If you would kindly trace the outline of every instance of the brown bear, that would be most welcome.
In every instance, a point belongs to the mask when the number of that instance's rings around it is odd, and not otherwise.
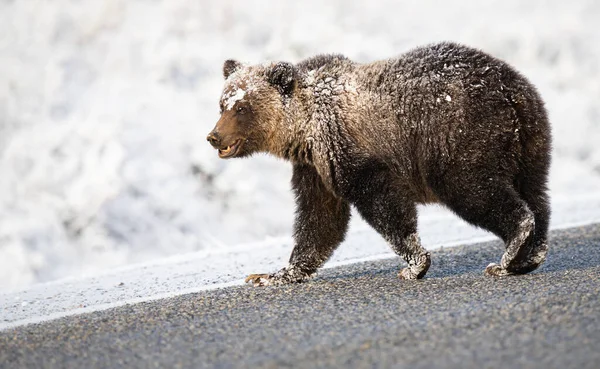
[[[479,50],[454,43],[444,42],[414,49],[396,58],[365,64],[356,63],[341,55],[320,55],[295,64],[283,62],[247,66],[229,59],[224,64],[225,87],[220,102],[221,117],[207,139],[223,158],[241,157],[264,151],[293,163],[292,183],[297,205],[294,229],[295,244],[288,266],[276,273],[251,275],[246,280],[257,286],[305,281],[320,268],[344,239],[352,204],[364,219],[390,243],[393,250],[409,264],[398,275],[405,280],[423,278],[430,265],[430,255],[421,245],[417,230],[417,204],[441,203],[469,223],[492,232],[505,242],[506,249],[499,264],[489,264],[486,274],[499,276],[531,272],[544,262],[547,250],[547,235],[550,212],[547,185],[551,146],[551,132],[543,101],[533,85],[508,64]]]

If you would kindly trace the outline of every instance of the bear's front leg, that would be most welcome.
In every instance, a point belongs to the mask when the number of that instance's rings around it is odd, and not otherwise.
[[[296,214],[294,226],[294,236],[295,244],[288,266],[275,273],[269,274],[252,274],[246,278],[246,283],[250,283],[254,286],[277,285],[303,282],[309,279],[325,262],[332,254],[335,249],[344,239],[350,217],[350,208],[348,202],[338,197],[326,188],[316,170],[313,166],[306,164],[295,164],[293,168],[292,187],[296,196]]]
[[[430,254],[421,245],[417,232],[417,214],[415,201],[411,196],[411,189],[391,174],[387,166],[374,161],[356,170],[353,174],[353,179],[347,191],[349,200],[354,204],[361,215],[367,222],[389,242],[394,252],[408,263],[408,267],[402,269],[397,276],[402,279],[419,279],[424,277],[431,265]]]

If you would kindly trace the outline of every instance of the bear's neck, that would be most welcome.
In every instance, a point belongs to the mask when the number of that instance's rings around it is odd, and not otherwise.
[[[348,133],[346,129],[338,120],[341,115],[340,109],[347,105],[348,95],[341,98],[335,94],[319,94],[316,89],[320,84],[298,87],[293,99],[288,101],[281,120],[280,126],[276,128],[273,139],[268,140],[273,146],[268,150],[271,154],[294,163],[305,163],[317,166],[322,165],[332,158],[345,154],[341,151],[348,139]],[[345,81],[338,81],[342,85]]]
[[[268,152],[273,155],[293,163],[312,163],[313,159],[313,147],[312,130],[310,127],[310,115],[307,109],[303,108],[303,100],[296,97],[287,102],[284,112],[280,120],[279,126],[274,129],[272,137],[268,139],[269,145]]]
[[[278,137],[270,141],[275,144],[270,151],[276,156],[294,163],[312,163],[313,159],[313,153],[312,140],[307,130],[308,118],[302,117],[294,106],[289,106],[290,109],[282,120],[282,127],[277,128],[277,133]]]

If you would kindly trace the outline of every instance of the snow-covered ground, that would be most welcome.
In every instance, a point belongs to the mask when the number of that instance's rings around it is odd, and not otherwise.
[[[239,244],[290,235],[294,201],[289,190],[290,165],[265,156],[244,160],[221,161],[203,138],[218,119],[218,100],[222,83],[221,70],[223,59],[234,58],[253,63],[268,60],[297,61],[317,53],[338,52],[362,62],[393,56],[418,45],[447,39],[479,47],[510,62],[537,85],[547,103],[554,130],[554,161],[550,180],[556,218],[581,220],[600,218],[600,207],[591,206],[600,194],[600,3],[594,0],[570,1],[405,1],[261,1],[109,0],[99,1],[0,1],[0,288],[5,290],[72,275],[91,274],[113,267],[194,251],[219,252]],[[428,238],[428,224],[448,215],[443,209],[426,209],[420,222],[423,239]],[[366,228],[355,216],[354,229]]]

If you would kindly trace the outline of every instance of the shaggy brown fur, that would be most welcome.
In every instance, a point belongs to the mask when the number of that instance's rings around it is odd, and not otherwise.
[[[221,117],[208,139],[223,158],[246,156],[256,152],[267,152],[293,162],[293,184],[297,205],[294,233],[296,243],[289,266],[274,274],[251,275],[247,280],[257,285],[305,281],[325,262],[344,238],[350,214],[349,205],[354,205],[363,218],[390,243],[394,251],[409,264],[398,276],[407,279],[423,278],[430,265],[430,254],[421,246],[417,232],[417,203],[441,203],[470,223],[490,231],[500,237],[507,246],[500,264],[490,264],[485,272],[492,275],[522,274],[534,270],[545,260],[550,212],[546,184],[550,161],[551,137],[547,115],[541,98],[532,84],[506,63],[475,49],[452,43],[442,43],[415,49],[397,58],[361,65],[339,55],[321,55],[294,65],[285,62],[248,66],[229,60],[224,65],[225,86],[221,101]]]

